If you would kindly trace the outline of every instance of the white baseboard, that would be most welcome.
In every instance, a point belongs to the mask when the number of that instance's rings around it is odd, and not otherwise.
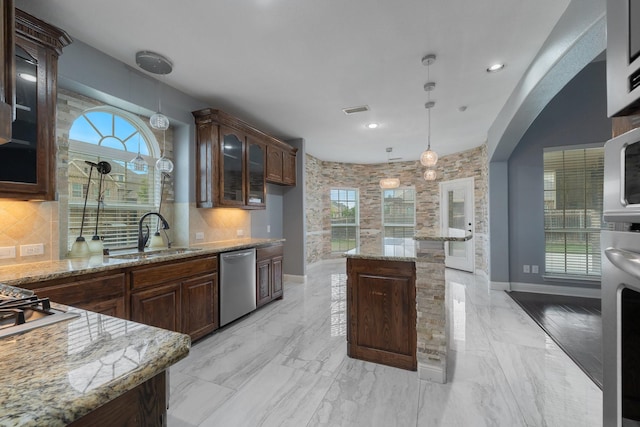
[[[517,282],[511,282],[510,287],[510,291],[516,291],[557,295],[593,298],[601,298],[601,288],[590,288],[571,286],[548,285]]]
[[[427,380],[433,382],[441,384],[446,384],[446,371],[443,367],[425,364],[418,361],[418,377],[423,380]]]
[[[512,290],[511,287],[511,283],[509,282],[504,282],[490,281],[490,290],[507,291]]]
[[[307,277],[306,275],[299,275],[283,274],[283,279],[285,282],[292,283],[298,283],[302,284],[306,283]]]

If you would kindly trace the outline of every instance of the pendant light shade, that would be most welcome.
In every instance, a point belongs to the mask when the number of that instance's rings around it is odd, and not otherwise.
[[[379,183],[381,189],[391,189],[398,188],[400,185],[400,180],[397,178],[382,178]],[[392,164],[391,163],[390,154],[392,151],[392,147],[388,147],[386,148],[387,156],[388,165]],[[393,160],[397,160],[401,158],[396,158]]]
[[[391,189],[398,188],[400,185],[400,180],[397,178],[384,178],[382,179],[381,179],[379,184],[381,189]]]
[[[155,129],[164,131],[168,129],[169,127],[169,119],[165,115],[160,112],[157,112],[150,117],[150,126]]]
[[[426,150],[421,154],[420,161],[422,165],[428,167],[432,167],[436,165],[438,158],[438,154],[429,148]]]
[[[427,181],[432,181],[436,180],[437,176],[437,174],[435,170],[431,169],[427,169],[424,173],[424,179]]]

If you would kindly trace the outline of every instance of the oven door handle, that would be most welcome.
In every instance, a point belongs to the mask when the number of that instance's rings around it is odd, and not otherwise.
[[[622,249],[612,248],[608,248],[604,251],[606,256],[614,265],[635,278],[640,279],[640,254]]]

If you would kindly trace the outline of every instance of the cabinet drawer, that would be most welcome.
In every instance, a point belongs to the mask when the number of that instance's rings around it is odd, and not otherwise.
[[[41,287],[33,290],[41,297],[48,297],[52,301],[63,304],[74,306],[83,306],[89,302],[102,301],[120,298],[124,298],[125,288],[125,278],[124,273],[110,275],[101,277],[94,277],[69,283],[65,283]]]
[[[270,246],[261,248],[257,248],[256,253],[256,259],[261,260],[283,255],[283,244],[277,244]]]
[[[134,290],[160,284],[169,281],[179,280],[201,274],[211,273],[217,271],[217,257],[213,257],[190,260],[182,260],[159,265],[155,265],[147,268],[134,269],[131,273],[131,289]]]

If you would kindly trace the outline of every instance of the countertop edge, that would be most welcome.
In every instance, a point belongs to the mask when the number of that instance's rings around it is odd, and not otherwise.
[[[42,281],[69,278],[86,274],[105,272],[130,267],[148,265],[161,262],[200,257],[210,255],[216,255],[220,253],[254,247],[258,248],[284,242],[286,239],[241,239],[207,243],[190,246],[189,249],[198,249],[190,252],[172,254],[146,259],[118,259],[113,256],[97,256],[79,259],[66,259],[26,264],[19,264],[0,267],[0,282],[15,286]]]

